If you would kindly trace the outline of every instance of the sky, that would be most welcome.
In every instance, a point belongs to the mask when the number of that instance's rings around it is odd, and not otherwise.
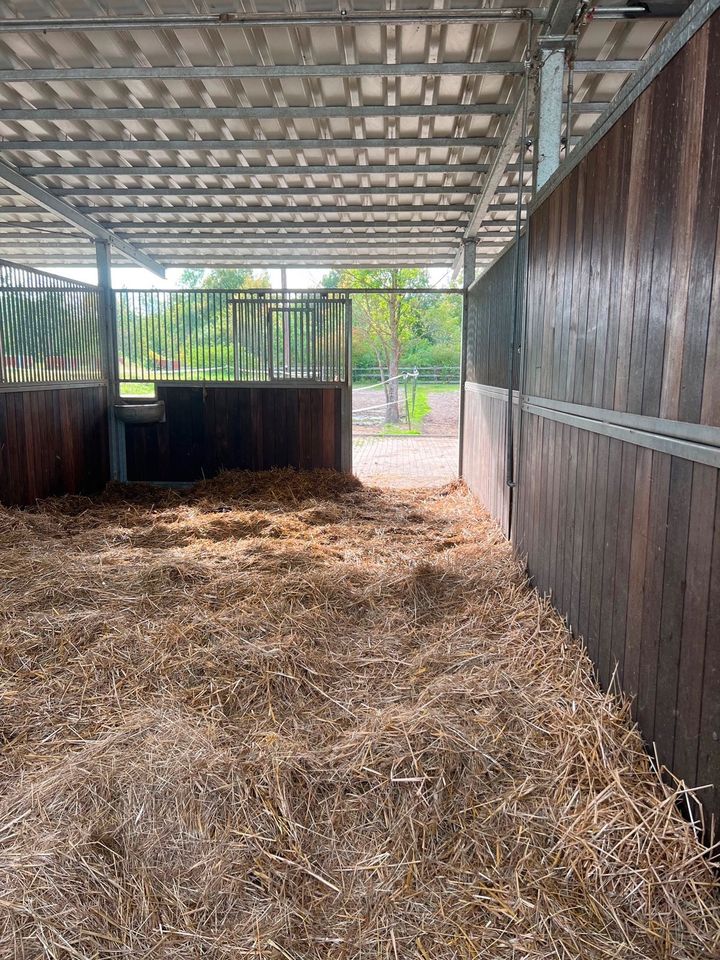
[[[143,268],[119,266],[112,270],[112,279],[114,288],[133,289],[172,289],[180,286],[180,279],[183,269],[168,269],[166,279],[161,279]],[[328,271],[324,269],[288,269],[287,274],[288,287],[296,289],[311,289],[319,286],[324,275]],[[88,267],[56,267],[48,268],[48,272],[94,284],[98,281],[96,269]],[[449,285],[450,272],[441,268],[429,268],[428,273],[431,286]],[[281,273],[279,269],[270,269],[266,271],[270,276],[272,287],[278,290],[281,286]]]

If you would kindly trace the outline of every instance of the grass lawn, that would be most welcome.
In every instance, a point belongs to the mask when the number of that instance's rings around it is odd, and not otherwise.
[[[427,384],[421,383],[417,385],[414,408],[412,404],[412,386],[408,384],[408,398],[410,403],[411,417],[411,429],[401,425],[387,424],[382,428],[382,435],[391,436],[420,436],[424,418],[429,414],[431,409],[430,398],[431,394],[450,393],[459,393],[459,384]],[[405,400],[404,387],[401,383],[399,401],[401,410],[405,410]]]
[[[120,395],[123,397],[154,397],[156,392],[155,383],[128,383],[120,383]]]

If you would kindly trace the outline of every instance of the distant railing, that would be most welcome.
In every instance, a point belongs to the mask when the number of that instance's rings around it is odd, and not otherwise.
[[[124,290],[116,292],[116,305],[120,380],[126,382],[279,382],[306,381],[328,383],[347,381],[348,334],[350,319],[349,298],[338,293],[241,290]]]
[[[423,383],[460,384],[460,366],[445,366],[437,365],[435,366],[401,366],[398,372],[402,375],[406,374],[411,375],[418,374],[417,381]],[[353,383],[361,383],[379,382],[387,379],[387,370],[375,365],[368,367],[353,367]]]
[[[101,380],[103,376],[98,291],[96,287],[0,260],[0,386]]]

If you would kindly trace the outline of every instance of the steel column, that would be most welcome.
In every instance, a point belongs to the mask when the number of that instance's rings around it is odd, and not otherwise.
[[[565,56],[565,47],[541,47],[541,62],[540,66],[536,123],[537,161],[535,173],[535,189],[539,189],[552,175],[560,164],[563,111],[563,87]]]
[[[463,478],[463,455],[465,416],[465,385],[467,366],[468,301],[468,289],[475,280],[477,241],[471,238],[463,241],[463,313],[462,322],[461,345],[460,394],[459,427],[458,476]]]
[[[101,336],[103,345],[103,364],[107,387],[109,455],[111,480],[126,482],[127,476],[124,424],[117,419],[114,412],[115,403],[119,400],[119,360],[117,350],[117,320],[115,299],[111,277],[111,260],[110,245],[107,241],[97,240],[95,245],[98,280],[98,294]]]

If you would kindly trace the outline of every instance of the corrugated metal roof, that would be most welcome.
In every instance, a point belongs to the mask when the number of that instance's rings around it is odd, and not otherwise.
[[[193,26],[89,25],[71,30],[71,18],[202,16],[238,14],[338,15],[337,4],[320,0],[247,4],[194,0],[4,0],[0,10],[0,159],[165,266],[407,264],[448,266],[455,259],[475,205],[484,198],[487,208],[477,235],[479,262],[492,259],[513,231],[517,193],[517,152],[512,150],[489,204],[485,182],[522,89],[527,26],[520,18],[494,22],[422,22],[423,11],[439,17],[474,13],[479,5],[447,0],[415,0],[406,4],[370,0],[344,5],[348,13],[370,16],[383,22]],[[593,19],[578,28],[571,137],[582,136],[668,27],[665,19]],[[0,257],[40,266],[95,262],[90,240],[59,217],[10,187],[0,191]],[[7,28],[11,19],[51,19],[59,29]],[[398,11],[417,16],[414,22],[394,23]],[[541,17],[548,7],[533,2],[527,6]],[[528,166],[523,191],[527,200],[532,173]],[[543,29],[542,20],[533,27],[533,42]]]

